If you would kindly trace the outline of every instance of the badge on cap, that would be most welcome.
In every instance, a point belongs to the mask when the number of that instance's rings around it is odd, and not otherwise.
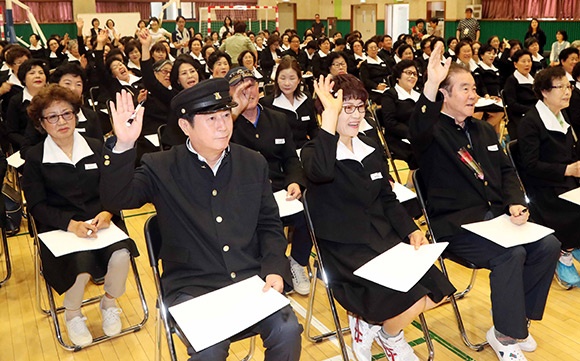
[[[219,100],[222,99],[221,94],[220,96],[219,92],[215,92],[215,94],[214,92],[215,100]]]

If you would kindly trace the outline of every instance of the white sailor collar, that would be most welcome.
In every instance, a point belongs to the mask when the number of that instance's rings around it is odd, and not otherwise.
[[[72,154],[72,160],[68,158],[64,152],[54,141],[49,134],[45,140],[43,147],[44,151],[42,163],[59,163],[70,164],[74,166],[81,160],[94,154],[92,150],[85,139],[80,135],[75,128],[74,135]]]
[[[517,70],[514,71],[514,76],[520,85],[521,84],[533,84],[534,79],[533,78],[529,73],[526,77]]]
[[[538,62],[540,62],[543,58],[544,60],[544,57],[538,53],[534,56],[533,54],[532,56],[532,60]]]
[[[79,109],[79,112],[77,114],[77,122],[79,123],[88,121],[87,120],[87,119],[82,110],[83,109]]]
[[[258,79],[264,78],[263,77],[263,75],[254,67],[252,70],[253,75]]]
[[[479,61],[477,65],[483,69],[484,70],[491,70],[495,72],[499,70],[492,64],[493,65],[489,66],[482,61]]]
[[[141,78],[134,75],[133,74],[129,74],[129,82],[126,82],[120,79],[118,79],[119,83],[124,86],[130,86],[141,79]]]
[[[566,134],[570,126],[565,120],[561,112],[558,113],[558,115],[554,115],[543,101],[539,100],[536,104],[535,107],[539,114],[542,122],[547,130],[558,132]],[[558,119],[562,121],[563,125],[562,125]]]
[[[329,55],[327,54],[325,54],[322,50],[318,50],[318,55],[322,58],[326,57],[327,56]]]
[[[575,82],[575,80],[571,74],[567,72],[566,71],[566,76],[567,80],[571,82]]]
[[[397,84],[394,87],[397,93],[399,101],[400,100],[404,100],[411,99],[416,102],[417,102],[420,96],[420,93],[419,93],[413,89],[412,88],[411,93],[407,92],[407,91]]]
[[[132,69],[134,69],[141,70],[140,66],[136,64],[131,61],[130,60],[127,64],[127,68]]]
[[[23,97],[22,102],[29,101],[31,101],[33,97],[30,93],[26,87],[24,87],[23,90]]]
[[[273,105],[279,108],[290,110],[296,112],[297,109],[306,101],[307,97],[303,94],[298,97],[294,97],[294,104],[291,104],[290,102],[284,94],[280,94],[278,97],[274,98],[273,103]]]
[[[377,55],[376,59],[375,59],[371,57],[367,56],[366,59],[367,63],[370,64],[374,64],[379,65],[385,62],[378,56]]]
[[[394,59],[396,64],[397,64],[403,60],[396,54],[394,54],[393,59]]]
[[[430,56],[428,55],[424,52],[423,52],[422,56],[424,60],[428,60]]]
[[[453,51],[455,50],[449,49],[448,49],[448,53],[452,56],[456,55],[457,54]]]
[[[80,62],[80,60],[72,55],[73,54],[67,51],[66,53],[68,62]]]
[[[359,55],[355,53],[354,56],[355,60],[359,60],[359,59],[364,61],[364,60],[368,58],[363,54],[364,55]]]
[[[471,58],[469,61],[469,69],[472,73],[477,67],[477,65],[473,59]],[[458,58],[455,62],[461,65],[464,65],[464,63]]]
[[[10,75],[7,81],[8,83],[22,87],[23,87],[22,83],[21,82],[17,76],[17,75],[12,72],[12,70],[10,70]]]
[[[356,136],[352,138],[352,145],[353,151],[351,152],[346,146],[346,145],[339,140],[337,146],[336,159],[340,161],[349,159],[354,160],[362,164],[362,161],[376,149],[370,146],[369,146],[363,142]]]

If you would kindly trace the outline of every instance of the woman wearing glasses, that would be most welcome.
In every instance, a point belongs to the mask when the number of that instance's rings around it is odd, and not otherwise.
[[[326,64],[328,68],[326,69],[326,73],[335,76],[347,73],[348,69],[348,64],[346,55],[342,52],[331,52],[327,57]]]
[[[317,96],[316,107],[322,118],[322,125],[318,137],[304,145],[301,155],[307,182],[309,208],[327,273],[331,275],[330,285],[338,302],[349,312],[350,329],[353,336],[353,350],[357,360],[371,361],[371,344],[376,340],[390,360],[403,361],[414,361],[418,359],[404,337],[403,328],[422,312],[434,307],[455,291],[453,287],[442,273],[433,266],[421,280],[407,292],[401,292],[387,288],[353,275],[353,271],[377,256],[405,240],[417,248],[427,243],[423,233],[419,230],[398,201],[388,182],[388,167],[376,143],[366,137],[359,135],[358,129],[365,112],[365,103],[368,96],[361,81],[351,75],[347,74],[321,80],[314,84]]]
[[[416,102],[419,98],[420,94],[415,88],[418,80],[418,70],[415,62],[411,60],[401,60],[393,69],[393,76],[397,82],[394,87],[387,90],[381,100],[381,117],[385,133],[385,137],[391,152],[394,158],[404,160],[408,165],[410,170],[406,185],[412,186],[412,172],[419,167],[416,160],[410,143],[409,124],[409,120],[414,110]]]
[[[300,149],[309,139],[313,139],[318,133],[318,126],[314,104],[311,95],[301,90],[301,70],[296,59],[291,56],[284,56],[280,62],[278,69],[276,73],[274,88],[274,94],[266,96],[259,102],[264,106],[284,113],[292,131],[294,143],[297,149]]]
[[[118,210],[103,209],[100,201],[99,186],[100,174],[98,164],[102,162],[102,143],[96,139],[85,138],[75,130],[81,100],[69,89],[53,84],[42,90],[32,100],[27,112],[38,130],[47,133],[46,139],[30,149],[25,163],[22,183],[29,209],[36,222],[38,233],[55,230],[71,232],[82,238],[96,238],[98,230],[109,227],[111,221],[122,223]],[[120,317],[121,310],[115,302],[125,291],[125,284],[129,268],[130,254],[139,255],[133,240],[128,239],[98,250],[77,252],[67,255],[56,257],[40,242],[43,276],[59,294],[65,293],[64,300],[66,328],[72,343],[78,346],[86,346],[94,340],[85,323],[86,319],[80,311],[85,286],[92,275],[94,279],[105,277],[105,295],[101,298],[102,329],[107,336],[117,335],[123,326]]]
[[[580,277],[573,264],[573,258],[580,260],[580,229],[578,225],[580,221],[580,206],[559,198],[561,194],[578,187],[580,175],[580,156],[577,136],[570,125],[567,115],[562,110],[568,108],[573,88],[570,84],[562,67],[549,67],[536,75],[533,87],[535,93],[539,100],[525,115],[518,126],[518,142],[521,158],[522,179],[530,200],[531,215],[537,221],[555,230],[555,234],[562,244],[561,256],[556,268],[556,276],[559,283],[565,288],[580,287]]]

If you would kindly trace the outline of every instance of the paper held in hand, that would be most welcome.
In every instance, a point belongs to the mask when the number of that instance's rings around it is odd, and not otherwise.
[[[397,182],[394,182],[393,191],[395,194],[400,203],[402,203],[412,199],[415,199],[417,197],[415,193],[411,190],[403,185]]]
[[[402,292],[407,292],[422,278],[447,246],[448,242],[424,245],[417,250],[412,246],[402,242],[371,260],[352,273],[357,276],[376,283],[388,288]]]
[[[504,214],[493,219],[485,221],[462,225],[462,228],[466,229],[495,243],[505,248],[508,248],[516,246],[535,242],[555,231],[551,229],[528,221],[522,225],[517,225],[511,222],[509,216]]]
[[[97,233],[97,238],[82,238],[78,237],[72,232],[57,230],[41,233],[39,235],[40,240],[48,247],[55,257],[59,257],[68,254],[76,252],[101,249],[115,243],[129,238],[129,236],[120,229],[112,222],[108,228],[99,230]]]
[[[235,335],[269,316],[289,304],[289,300],[273,288],[265,292],[261,291],[266,283],[260,278],[255,276],[171,307],[169,311],[196,352],[201,351]]]
[[[576,188],[572,190],[571,190],[560,195],[559,194],[559,198],[561,198],[570,202],[580,205],[580,188]]]
[[[292,200],[286,200],[287,191],[284,189],[274,193],[274,196],[279,208],[280,217],[283,217],[295,214],[300,212],[304,209],[302,202],[296,199]]]

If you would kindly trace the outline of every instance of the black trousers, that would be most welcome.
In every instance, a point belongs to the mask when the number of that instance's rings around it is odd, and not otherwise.
[[[555,236],[551,235],[533,243],[509,248],[505,248],[473,233],[466,233],[440,240],[450,242],[447,250],[483,268],[491,270],[490,278],[491,300],[494,327],[503,334],[518,339],[523,339],[528,336],[527,325],[527,320],[540,320],[543,315],[549,290],[559,256],[561,244]]]
[[[228,352],[231,342],[259,334],[266,349],[265,356],[265,361],[297,361],[300,359],[301,347],[301,334],[303,330],[290,306],[286,306],[280,310],[246,330],[228,340],[223,341],[200,352],[195,352],[191,346],[188,346],[187,351],[190,356],[189,361],[225,361],[228,356]]]
[[[306,225],[306,221],[304,211],[288,216],[280,218],[284,226],[293,226],[294,228],[291,250],[291,257],[298,263],[305,267],[308,263],[313,245],[311,238]]]

